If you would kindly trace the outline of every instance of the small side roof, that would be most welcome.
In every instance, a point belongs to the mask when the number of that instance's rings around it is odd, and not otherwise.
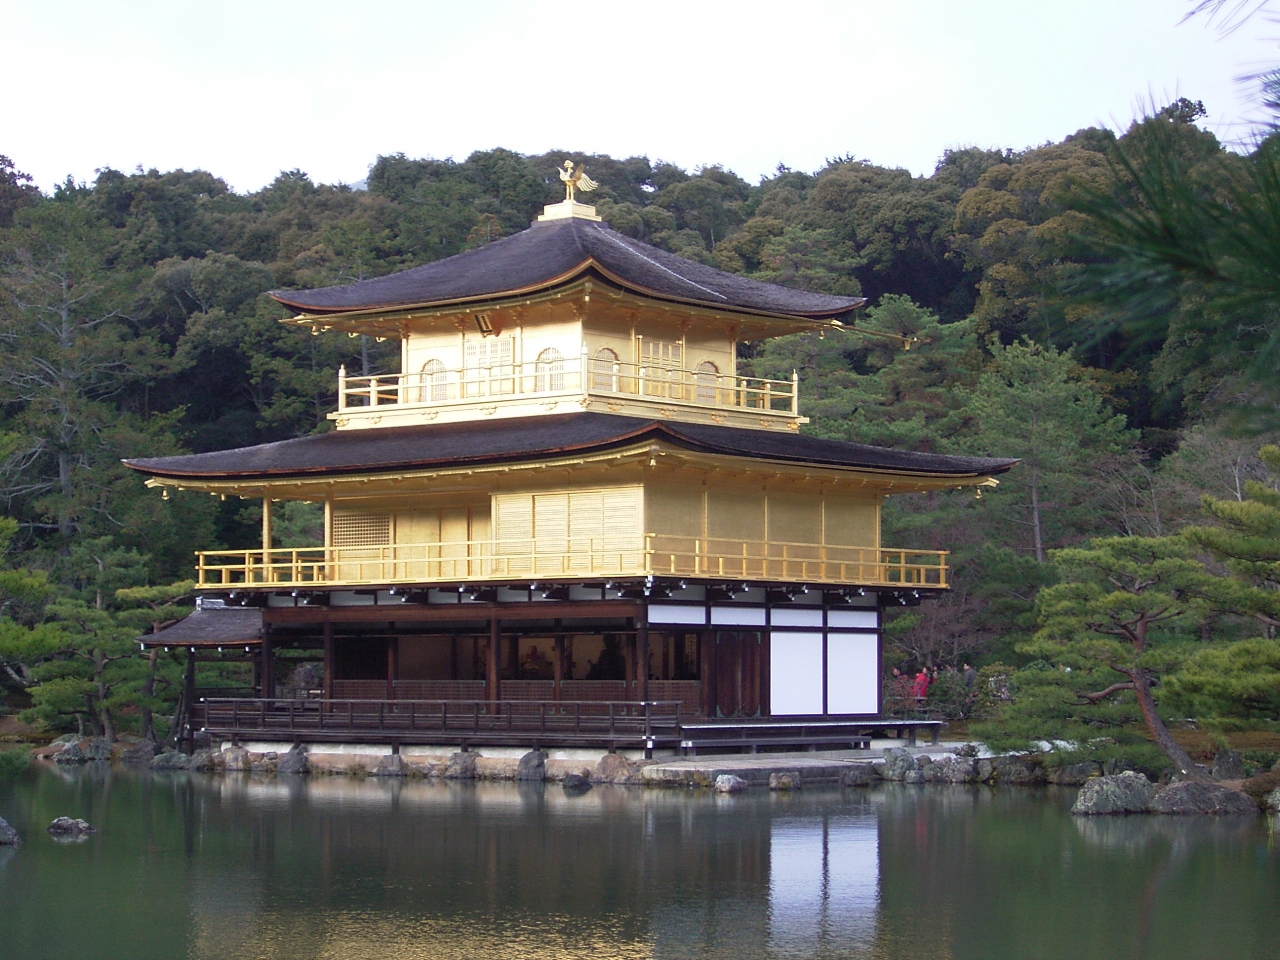
[[[298,478],[507,463],[572,453],[587,454],[656,439],[695,452],[841,468],[960,478],[988,476],[1008,471],[1018,460],[955,456],[904,451],[782,432],[662,421],[593,412],[580,412],[472,423],[446,423],[332,432],[250,447],[191,455],[127,460],[126,465],[150,476],[193,480]]]
[[[206,604],[199,607],[187,617],[155,633],[143,635],[137,638],[142,647],[171,646],[196,647],[239,646],[260,644],[262,639],[262,610],[257,608],[211,606]]]
[[[699,306],[831,321],[865,304],[865,298],[840,297],[761,282],[706,266],[617,233],[604,222],[573,218],[533,224],[529,229],[451,257],[381,277],[341,285],[296,291],[276,290],[269,294],[282,304],[305,314],[326,315],[369,310],[437,306],[539,291],[567,283],[592,270],[619,286],[646,295]]]

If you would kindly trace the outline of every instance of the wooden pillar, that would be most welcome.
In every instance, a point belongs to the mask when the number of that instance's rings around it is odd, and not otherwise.
[[[511,643],[509,648],[508,667],[508,671],[513,679],[518,679],[520,675],[519,646],[519,635],[514,633],[511,637]]]
[[[490,619],[490,633],[487,662],[486,681],[486,697],[492,703],[496,703],[499,699],[500,685],[500,668],[499,649],[501,641],[500,622],[495,614]]]
[[[331,622],[325,621],[323,629],[323,699],[328,700],[332,699],[334,666],[334,646],[333,627]]]
[[[272,500],[268,497],[264,497],[262,503],[262,547],[264,554],[263,560],[264,564],[268,563],[269,552],[272,548],[273,532]]]
[[[703,717],[714,717],[716,704],[715,647],[716,631],[704,630],[699,635],[699,652],[701,684],[700,689],[700,698]]]
[[[637,688],[638,698],[642,700],[648,700],[649,651],[647,617],[644,613],[637,619],[636,644],[636,670],[638,682]]]
[[[395,699],[394,683],[398,672],[398,637],[388,637],[387,643],[386,699],[390,700]]]
[[[275,695],[275,675],[273,646],[270,629],[265,623],[263,628],[262,651],[261,687],[260,696],[265,699],[273,699]]]
[[[565,640],[564,635],[558,634],[554,640],[553,667],[554,675],[553,699],[559,701],[561,697],[561,687],[564,676]]]
[[[460,678],[458,676],[459,670],[459,639],[456,633],[450,636],[450,681],[456,681]]]
[[[188,646],[186,650],[186,668],[184,676],[184,698],[186,706],[186,715],[184,720],[185,730],[180,731],[180,743],[187,741],[194,747],[194,734],[193,723],[195,707],[195,679],[196,663],[194,647]]]
[[[635,633],[628,633],[623,642],[623,657],[625,665],[626,699],[632,699],[636,681],[636,637]]]

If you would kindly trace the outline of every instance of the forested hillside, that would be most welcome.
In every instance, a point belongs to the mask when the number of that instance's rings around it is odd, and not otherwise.
[[[176,613],[186,588],[159,589],[189,576],[192,550],[253,545],[259,532],[252,506],[188,493],[163,500],[118,463],[124,457],[212,450],[328,430],[339,363],[364,374],[392,370],[396,345],[287,328],[265,290],[346,282],[439,259],[521,230],[562,191],[555,170],[564,157],[582,158],[602,188],[591,199],[616,230],[692,259],[768,281],[870,299],[857,327],[916,336],[912,349],[854,330],[746,345],[743,360],[754,375],[788,377],[797,368],[812,433],[915,449],[1023,458],[1023,464],[989,492],[897,499],[885,518],[886,545],[954,550],[956,589],[945,600],[903,610],[894,623],[889,663],[1040,663],[1026,642],[1046,620],[1036,595],[1064,577],[1053,551],[1109,536],[1163,538],[1208,522],[1201,498],[1240,504],[1275,494],[1258,448],[1274,439],[1275,365],[1258,362],[1274,344],[1275,291],[1238,269],[1246,254],[1217,245],[1206,225],[1225,221],[1203,204],[1229,201],[1269,155],[1237,156],[1195,125],[1198,107],[1183,100],[1119,135],[1093,128],[1023,152],[950,149],[927,178],[843,156],[812,173],[781,168],[755,185],[718,166],[689,171],[661,162],[556,151],[539,157],[492,149],[459,161],[378,156],[364,189],[317,184],[295,169],[256,193],[236,194],[212,172],[101,171],[91,185],[69,181],[45,196],[21,173],[22,157],[0,158],[0,490],[7,543],[0,580],[0,688],[34,720],[100,726],[113,711],[132,725],[167,702],[163,663],[154,693],[128,638]],[[1275,631],[1255,609],[1205,601],[1204,616],[1178,628],[1206,647]],[[1200,553],[1204,569],[1224,577],[1232,558]],[[1275,221],[1269,250],[1280,250],[1280,218]],[[1269,229],[1259,212],[1258,249]]]

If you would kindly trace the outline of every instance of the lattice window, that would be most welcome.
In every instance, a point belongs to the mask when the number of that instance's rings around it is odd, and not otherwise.
[[[383,514],[351,513],[335,513],[332,522],[333,547],[351,547],[385,546],[391,543],[391,519],[389,515]]]
[[[710,361],[703,361],[698,365],[695,375],[695,401],[701,404],[712,405],[717,404],[719,372],[718,366]]]
[[[618,388],[618,366],[619,358],[616,352],[608,347],[598,349],[592,360],[591,368],[592,380],[591,385],[593,390],[609,391],[616,392]]]

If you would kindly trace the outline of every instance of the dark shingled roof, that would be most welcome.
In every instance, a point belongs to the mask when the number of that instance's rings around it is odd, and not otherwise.
[[[273,291],[270,295],[285,305],[306,313],[328,314],[360,310],[441,304],[536,290],[567,282],[595,264],[608,277],[635,291],[687,303],[817,319],[836,318],[866,303],[864,299],[832,296],[760,282],[705,266],[619,234],[604,223],[575,218],[533,224],[529,229],[458,255],[382,277],[303,291]]]
[[[142,636],[137,639],[145,646],[192,646],[249,645],[261,642],[262,624],[262,611],[258,608],[226,607],[212,607],[206,606],[197,609],[184,619],[155,633]]]
[[[1002,473],[1019,461],[918,453],[771,431],[659,421],[601,413],[581,412],[470,423],[450,423],[340,431],[256,446],[193,455],[126,460],[127,466],[151,475],[173,478],[248,480],[330,474],[353,474],[513,462],[569,453],[585,454],[657,439],[688,450],[732,456],[829,466],[960,477]]]

